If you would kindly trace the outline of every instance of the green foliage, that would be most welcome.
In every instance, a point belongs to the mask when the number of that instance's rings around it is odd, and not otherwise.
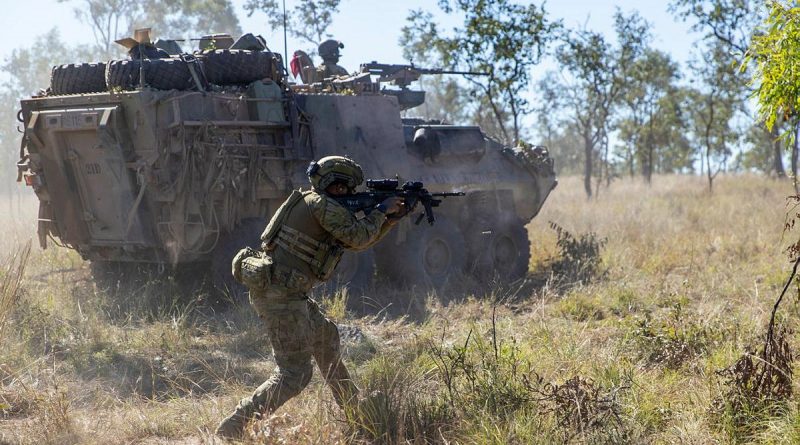
[[[577,237],[554,222],[549,222],[550,227],[556,232],[559,254],[557,260],[552,263],[551,268],[557,280],[571,284],[585,284],[603,275],[600,268],[601,262],[601,251],[608,240],[604,238],[600,239],[595,232],[583,233]]]
[[[765,127],[764,123],[759,121],[754,123],[745,130],[743,142],[748,146],[744,152],[737,155],[736,162],[742,169],[749,171],[757,171],[767,173],[773,171],[774,167],[774,144],[778,142],[773,134]],[[777,123],[774,129],[777,130]]]
[[[747,53],[747,62],[755,64],[753,81],[757,86],[756,94],[759,114],[770,130],[779,118],[796,121],[798,117],[796,110],[800,109],[800,8],[790,6],[778,1],[769,1],[769,14],[762,27],[762,32],[753,38],[753,43]]]
[[[575,292],[565,297],[559,301],[558,306],[559,312],[564,315],[575,320],[583,322],[591,320],[601,320],[606,317],[601,303],[598,298],[594,298],[583,293]]]
[[[706,354],[723,340],[723,332],[707,322],[698,322],[678,303],[673,306],[665,316],[654,317],[649,314],[637,320],[631,334],[631,338],[641,359],[647,364],[663,366],[672,369],[679,369],[689,365],[694,358]]]
[[[686,118],[681,101],[681,91],[675,83],[679,78],[679,68],[669,55],[658,50],[647,48],[642,56],[634,61],[626,87],[622,97],[627,113],[617,124],[624,149],[623,153],[631,176],[634,171],[634,165],[639,165],[641,173],[649,183],[654,172],[679,171],[691,166],[691,159],[688,155],[688,142],[686,138]]]
[[[670,11],[683,20],[693,20],[692,31],[703,32],[707,40],[715,40],[723,44],[730,52],[742,56],[747,49],[760,14],[761,0],[672,0],[669,7]]]
[[[286,11],[286,22],[287,32],[294,37],[301,39],[309,44],[308,53],[312,55],[316,54],[319,43],[332,36],[328,31],[334,16],[339,10],[340,0],[300,0],[293,9]],[[258,10],[266,14],[269,25],[274,29],[282,29],[284,25],[284,17],[282,5],[276,0],[247,0],[244,7],[250,17]]]
[[[464,17],[463,26],[453,29],[451,33],[444,33],[434,21],[431,13],[420,10],[412,11],[408,17],[408,25],[402,29],[401,45],[405,48],[406,57],[437,63],[454,70],[490,73],[489,79],[469,79],[473,92],[486,98],[502,138],[506,141],[517,143],[520,139],[520,118],[529,112],[529,105],[523,93],[529,86],[531,79],[531,68],[537,65],[560,27],[559,23],[548,21],[544,6],[522,5],[506,0],[441,0],[438,7],[447,14],[457,14]],[[508,132],[504,111],[508,113],[514,132]]]
[[[698,87],[689,92],[689,106],[692,111],[692,142],[704,163],[710,191],[713,186],[713,181],[720,171],[725,169],[734,144],[739,140],[740,132],[733,125],[736,116],[744,111],[744,82],[739,71],[732,63],[729,52],[724,44],[716,42],[698,59],[689,64],[698,78]]]
[[[596,174],[596,167],[607,169],[605,176],[610,178],[608,140],[612,116],[626,89],[634,62],[640,58],[651,38],[648,31],[650,25],[636,13],[627,16],[618,10],[614,16],[617,45],[612,45],[603,34],[585,29],[570,32],[563,38],[563,42],[556,52],[557,59],[570,77],[562,88],[565,106],[569,112],[570,120],[582,137],[584,172],[584,189],[588,197],[592,195],[592,179]],[[602,169],[598,175],[604,175]]]
[[[95,37],[95,53],[105,58],[121,54],[123,47],[114,44],[114,40],[132,35],[136,28],[153,27],[152,38],[180,38],[187,34],[199,35],[214,32],[227,32],[233,34],[241,33],[232,3],[228,0],[57,0],[62,3],[70,3],[74,5],[73,11],[79,20],[90,27]]]
[[[533,370],[530,363],[525,359],[514,339],[509,343],[498,342],[494,329],[490,338],[475,334],[474,328],[468,335],[463,345],[446,348],[432,344],[430,352],[434,360],[439,378],[446,387],[448,400],[451,405],[474,415],[488,414],[494,416],[505,417],[521,409],[535,405],[536,399],[534,392],[541,380]]]
[[[363,377],[366,384],[362,389],[365,394],[356,407],[347,410],[346,415],[353,436],[369,443],[447,443],[446,437],[458,436],[454,429],[456,416],[452,406],[445,403],[444,399],[419,390],[424,383],[425,367],[413,366],[388,356],[382,355],[370,361],[367,365],[366,373]]]

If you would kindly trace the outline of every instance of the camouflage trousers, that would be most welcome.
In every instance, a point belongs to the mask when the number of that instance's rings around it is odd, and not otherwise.
[[[272,376],[255,390],[252,395],[241,400],[237,408],[237,413],[248,420],[258,413],[272,413],[287,401],[301,392],[310,381],[313,370],[311,359],[313,357],[325,380],[329,386],[338,405],[343,408],[358,396],[358,389],[352,381],[341,358],[340,349],[340,338],[336,324],[322,314],[317,303],[302,294],[281,292],[280,288],[269,288],[264,291],[250,293],[250,301],[260,318],[265,322],[277,366]]]

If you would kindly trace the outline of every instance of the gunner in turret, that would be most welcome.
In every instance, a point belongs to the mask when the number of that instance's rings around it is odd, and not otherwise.
[[[328,39],[321,43],[318,48],[318,52],[323,61],[317,68],[317,79],[321,80],[327,78],[333,77],[346,76],[349,74],[346,69],[338,65],[338,63],[340,56],[339,49],[345,48],[344,47],[343,43],[332,39]]]

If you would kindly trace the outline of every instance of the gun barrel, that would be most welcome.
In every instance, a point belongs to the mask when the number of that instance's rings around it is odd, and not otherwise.
[[[442,197],[455,196],[464,196],[467,194],[464,192],[444,192],[442,193],[432,193],[431,196],[438,196]]]
[[[423,74],[448,74],[459,75],[482,76],[488,76],[490,73],[483,72],[461,71],[450,70],[434,69],[418,69],[419,72]]]
[[[413,65],[399,65],[385,64],[374,62],[361,64],[361,72],[368,72],[374,75],[389,75],[402,70],[409,70],[414,71],[420,74],[449,74],[460,75],[483,76],[488,76],[490,73],[482,72],[448,70],[433,68],[420,68]]]

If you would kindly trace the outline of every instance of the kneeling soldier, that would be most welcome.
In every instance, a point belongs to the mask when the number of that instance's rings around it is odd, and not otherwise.
[[[341,359],[338,327],[323,315],[318,305],[306,295],[316,285],[330,278],[345,249],[363,250],[377,243],[406,212],[402,198],[388,198],[367,215],[359,219],[331,197],[352,193],[363,181],[362,168],[351,159],[339,156],[330,156],[311,163],[307,172],[313,188],[309,191],[294,191],[273,216],[261,237],[263,253],[244,248],[233,261],[233,275],[250,289],[250,302],[266,325],[277,366],[273,375],[249,396],[241,400],[233,413],[219,424],[216,435],[232,438],[241,438],[245,425],[259,413],[272,413],[288,400],[301,392],[311,379],[313,369],[311,360],[313,356],[338,405],[343,408],[357,399],[358,391]]]

